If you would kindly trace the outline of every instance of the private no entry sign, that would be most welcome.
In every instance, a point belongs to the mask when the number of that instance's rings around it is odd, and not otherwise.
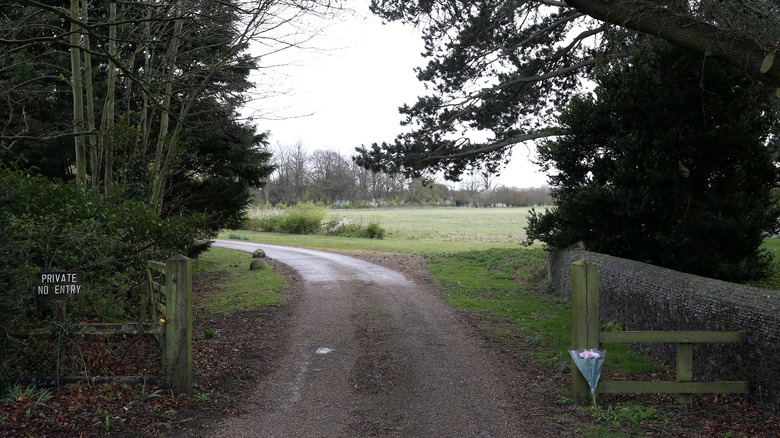
[[[84,273],[79,271],[69,271],[65,272],[42,272],[38,274],[36,289],[36,295],[41,297],[62,298],[78,296],[82,295],[84,291]]]

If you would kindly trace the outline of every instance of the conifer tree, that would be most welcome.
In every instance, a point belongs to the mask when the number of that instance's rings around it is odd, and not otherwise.
[[[550,179],[557,208],[532,214],[527,231],[530,240],[539,239],[557,248],[581,243],[586,249],[710,277],[739,282],[764,277],[771,269],[771,257],[759,248],[766,235],[777,232],[779,211],[771,196],[778,181],[775,146],[778,114],[768,96],[772,91],[729,68],[671,46],[657,43],[640,46],[630,58],[609,64],[595,75],[597,85],[593,94],[574,98],[558,119],[568,133],[539,146],[539,161],[545,170],[552,171]]]

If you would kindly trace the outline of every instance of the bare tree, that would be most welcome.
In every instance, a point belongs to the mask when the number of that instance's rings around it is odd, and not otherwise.
[[[354,177],[354,183],[353,190],[350,196],[351,201],[355,204],[361,201],[370,202],[376,199],[372,190],[373,173],[350,160],[349,167],[349,171]]]
[[[354,186],[355,180],[349,172],[349,162],[337,152],[332,150],[317,150],[312,154],[311,161],[311,192],[313,196],[313,200],[328,203],[332,203],[345,200],[348,195]]]
[[[298,141],[292,146],[277,144],[273,152],[274,162],[276,169],[268,184],[269,198],[272,203],[279,203],[294,204],[305,200],[311,179],[310,170],[310,164],[311,158],[302,142]]]

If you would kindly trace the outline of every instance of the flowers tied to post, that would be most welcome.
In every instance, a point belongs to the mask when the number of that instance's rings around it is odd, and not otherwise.
[[[583,350],[570,350],[570,355],[580,372],[588,383],[590,389],[592,402],[595,407],[596,403],[596,388],[600,377],[603,364],[606,354],[606,350],[585,349]]]

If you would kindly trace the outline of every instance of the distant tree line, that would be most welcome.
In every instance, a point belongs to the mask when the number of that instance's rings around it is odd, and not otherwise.
[[[552,201],[548,187],[525,189],[502,186],[494,187],[491,176],[476,176],[464,177],[457,188],[451,188],[446,185],[437,183],[425,183],[419,178],[407,178],[402,175],[370,171],[354,163],[349,156],[345,156],[334,150],[318,150],[310,152],[299,142],[290,146],[278,145],[271,151],[275,172],[270,176],[264,189],[256,191],[256,200],[260,203],[274,205],[283,204],[292,205],[302,202],[313,202],[331,205],[357,206],[364,205],[440,205],[475,206],[479,207],[498,206],[518,207],[540,205],[550,205]]]

